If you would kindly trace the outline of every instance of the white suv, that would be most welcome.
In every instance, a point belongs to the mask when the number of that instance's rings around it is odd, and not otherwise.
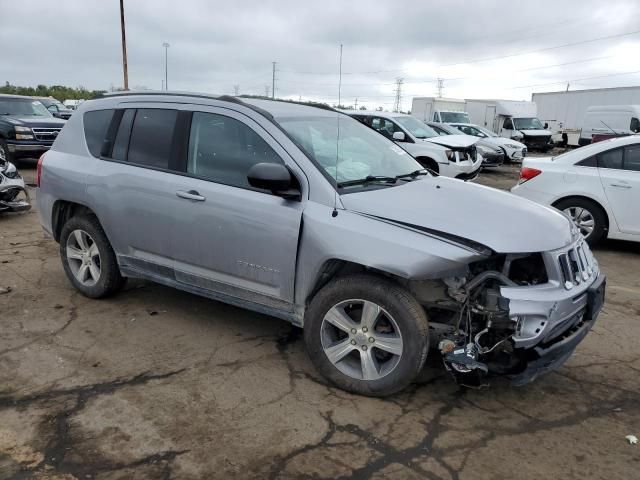
[[[467,180],[475,179],[481,169],[483,158],[476,150],[475,144],[479,139],[466,135],[450,135],[443,137],[430,127],[416,118],[406,114],[385,112],[345,111],[350,115],[381,134],[397,143],[417,160],[424,167],[444,176]]]

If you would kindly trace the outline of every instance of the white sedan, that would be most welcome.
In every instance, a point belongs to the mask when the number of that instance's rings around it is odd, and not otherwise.
[[[605,237],[625,240],[640,241],[640,134],[608,140],[592,144],[555,157],[527,158],[522,165],[519,183],[511,189],[512,193],[539,203],[553,206],[569,215],[590,244],[594,244]]]
[[[485,141],[503,150],[505,157],[505,161],[518,162],[522,161],[527,153],[527,148],[525,144],[512,139],[501,137],[486,128],[474,124],[458,123],[451,123],[449,124],[465,134],[485,139]]]

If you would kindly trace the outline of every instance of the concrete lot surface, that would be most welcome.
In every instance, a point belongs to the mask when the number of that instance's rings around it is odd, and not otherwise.
[[[93,479],[307,478],[490,479],[640,479],[640,445],[628,445],[626,434],[640,435],[640,244],[607,242],[595,252],[608,279],[607,302],[597,324],[564,368],[520,389],[495,381],[489,389],[473,390],[456,387],[434,354],[419,383],[387,400],[357,397],[328,386],[313,368],[305,354],[300,332],[281,321],[146,282],[131,281],[124,292],[108,300],[90,300],[76,293],[64,277],[56,243],[42,235],[35,210],[23,215],[0,216],[0,287],[11,287],[11,291],[0,295],[0,478]],[[518,168],[506,166],[481,175],[479,182],[507,189],[516,182]],[[33,182],[33,164],[21,164],[23,175]]]

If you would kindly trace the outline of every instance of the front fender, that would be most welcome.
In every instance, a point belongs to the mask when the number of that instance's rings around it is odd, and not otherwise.
[[[296,272],[295,297],[296,305],[303,308],[316,283],[323,266],[329,260],[343,260],[388,273],[403,278],[415,280],[435,279],[455,271],[464,272],[466,264],[487,257],[481,253],[462,245],[458,245],[451,239],[440,239],[431,232],[420,232],[411,228],[383,221],[374,217],[360,214],[346,210],[338,210],[338,216],[332,216],[333,208],[310,202],[303,214],[301,234]]]

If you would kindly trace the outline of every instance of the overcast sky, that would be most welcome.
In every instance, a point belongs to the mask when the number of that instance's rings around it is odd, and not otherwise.
[[[378,107],[393,108],[395,79],[403,76],[403,108],[410,108],[412,96],[431,96],[437,93],[436,78],[443,78],[445,97],[530,99],[531,92],[564,90],[568,81],[571,89],[640,85],[640,0],[520,0],[445,0],[383,1],[332,0],[314,1],[294,0],[125,0],[125,9],[130,87],[160,89],[164,78],[164,42],[168,42],[169,89],[232,94],[237,84],[241,94],[265,94],[265,86],[271,87],[272,61],[277,61],[276,96],[337,102],[338,90],[339,45],[343,43],[342,103]],[[0,81],[18,85],[57,84],[102,89],[123,86],[118,0],[0,0]]]

